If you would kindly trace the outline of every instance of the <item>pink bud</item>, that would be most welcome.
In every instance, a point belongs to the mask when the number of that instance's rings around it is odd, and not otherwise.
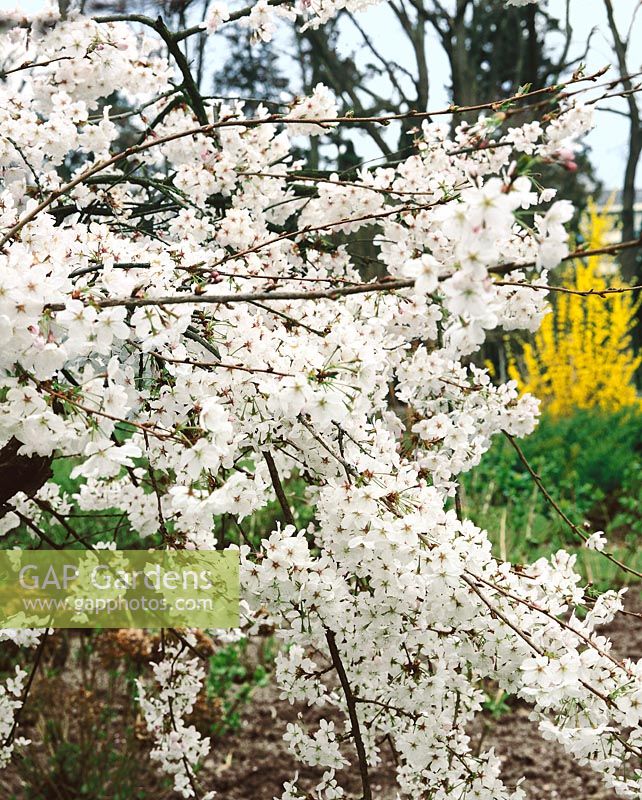
[[[568,148],[560,148],[556,153],[559,160],[563,162],[569,161],[573,161],[575,156],[573,151]]]

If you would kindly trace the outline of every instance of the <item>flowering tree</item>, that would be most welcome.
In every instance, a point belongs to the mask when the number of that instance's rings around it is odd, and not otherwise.
[[[4,184],[0,198],[0,262],[2,533],[20,525],[52,546],[47,529],[59,525],[74,543],[74,512],[111,514],[141,538],[159,533],[166,548],[214,549],[236,546],[214,538],[215,519],[227,514],[238,524],[277,498],[283,523],[265,535],[258,550],[240,545],[243,626],[248,636],[269,619],[285,645],[277,658],[277,679],[284,697],[343,713],[343,729],[324,719],[315,731],[289,724],[286,740],[300,762],[327,770],[318,786],[286,784],[282,798],[341,798],[336,772],[351,761],[360,771],[363,800],[371,800],[370,769],[388,746],[395,754],[400,791],[410,797],[499,799],[524,797],[521,786],[504,786],[494,752],[473,752],[467,730],[484,697],[479,685],[486,678],[529,701],[542,733],[603,774],[622,796],[640,796],[642,664],[617,660],[595,627],[611,619],[623,603],[618,592],[587,598],[573,556],[562,551],[520,569],[493,557],[487,534],[460,516],[456,477],[476,464],[496,434],[521,437],[536,425],[537,399],[518,395],[514,381],[496,386],[472,358],[493,328],[536,330],[546,311],[547,273],[569,257],[565,227],[572,205],[529,177],[539,162],[555,160],[592,124],[592,105],[581,105],[582,90],[600,77],[575,74],[567,84],[477,106],[481,119],[449,136],[451,110],[410,114],[419,126],[415,153],[397,165],[361,170],[356,180],[310,177],[290,155],[291,140],[361,121],[337,115],[332,95],[321,85],[281,116],[261,108],[248,119],[241,104],[210,103],[199,94],[180,46],[187,37],[204,35],[201,26],[171,33],[160,19],[47,15],[15,20],[0,42],[3,73],[0,150]],[[194,773],[210,744],[186,721],[204,676],[188,632],[155,667],[153,683],[138,686],[141,709],[156,742],[152,755],[184,797],[212,797]],[[316,25],[344,6],[357,11],[361,0],[310,0],[297,5],[262,0],[233,12],[221,3],[211,5],[204,31],[213,36],[229,20],[238,20],[265,40],[280,17],[299,14],[303,24]],[[6,764],[19,740],[20,716],[47,631],[1,630],[0,637],[37,652],[0,690],[1,760]],[[358,231],[376,243],[381,278],[366,284],[337,235]],[[314,520],[301,530],[288,497],[288,478],[304,479]],[[73,457],[73,491],[63,491],[50,479],[52,458]],[[546,118],[511,128],[512,112],[529,104]],[[118,92],[132,110],[113,116],[105,100]],[[88,547],[111,547],[117,542],[81,542]],[[586,543],[604,549],[595,534]]]

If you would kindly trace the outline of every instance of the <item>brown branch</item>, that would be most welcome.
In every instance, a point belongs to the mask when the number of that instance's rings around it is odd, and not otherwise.
[[[549,611],[524,598],[514,594],[503,587],[499,586],[466,569],[468,575],[486,586],[523,605],[531,610],[541,614],[570,632],[576,636],[588,646],[595,650],[603,658],[610,661],[619,669],[626,673],[629,677],[634,678],[633,672],[609,653],[598,646],[590,637],[574,628],[569,624]]]
[[[53,549],[59,550],[64,548],[53,540],[39,528],[35,524],[30,518],[13,506],[7,504],[4,508],[9,511],[11,511],[30,529],[34,532],[39,539],[45,542]]]
[[[21,699],[21,706],[16,712],[12,726],[3,744],[5,747],[12,742],[28,697],[36,673],[42,657],[49,634],[49,630],[47,627],[43,633],[36,652],[33,665],[23,692]]]
[[[326,299],[335,300],[343,296],[368,293],[380,291],[392,291],[405,288],[411,288],[414,284],[414,279],[403,279],[377,282],[333,289],[307,292],[303,291],[296,291],[290,292],[236,293],[215,295],[199,294],[183,294],[153,298],[117,298],[94,301],[90,303],[98,308],[102,308],[122,306],[130,308],[149,306],[179,305],[188,303],[224,305],[229,303],[262,301],[303,300]],[[64,304],[51,304],[46,307],[52,311],[59,311],[64,309]]]
[[[520,460],[533,480],[541,493],[547,502],[573,533],[581,538],[584,543],[589,537],[569,518],[550,494],[546,488],[541,478],[532,467],[526,458],[522,450],[515,440],[513,436],[505,431],[502,431],[515,450]],[[603,551],[594,551],[599,553],[621,569],[642,579],[642,573],[625,564],[611,554]]]
[[[29,497],[33,496],[46,482],[52,475],[51,469],[52,457],[36,455],[19,455],[18,451],[23,443],[13,436],[0,450],[0,508],[17,493],[22,492]]]
[[[184,294],[156,297],[129,297],[87,301],[96,308],[104,308],[121,306],[131,308],[150,306],[178,305],[187,303],[223,305],[229,303],[267,301],[312,300],[322,299],[335,300],[344,296],[383,291],[387,292],[414,287],[414,279],[382,279],[380,281],[324,290],[306,291],[278,291],[258,293],[233,293],[213,295],[201,294]],[[612,254],[624,249],[642,246],[642,240],[637,239],[592,250],[576,250],[564,257],[560,262],[565,262],[577,258],[603,254]],[[535,262],[511,263],[488,268],[488,272],[494,274],[503,274],[516,270],[534,266]],[[59,311],[65,308],[64,303],[46,305],[50,311]],[[548,287],[515,283],[519,286],[532,286],[536,288],[549,288],[560,291],[564,288]],[[410,209],[395,209],[392,213],[398,213]],[[228,258],[237,258],[244,253],[232,255]],[[336,224],[346,224],[344,220]],[[508,281],[505,285],[514,285]],[[589,292],[595,294],[599,292]]]
[[[570,85],[586,81],[594,82],[607,70],[604,68],[588,76],[574,76],[567,82],[525,93],[517,94],[501,101],[495,100],[468,106],[452,106],[432,112],[409,111],[402,113],[365,117],[343,116],[320,118],[293,119],[287,116],[275,114],[260,118],[240,119],[228,119],[176,132],[134,145],[102,161],[96,163],[67,183],[50,193],[49,197],[40,203],[10,228],[0,241],[0,249],[17,234],[23,227],[34,219],[54,202],[90,177],[115,164],[131,156],[160,145],[198,134],[208,135],[221,128],[230,127],[241,127],[250,128],[266,124],[300,124],[303,120],[307,123],[330,124],[360,125],[365,122],[386,125],[393,121],[412,119],[424,119],[432,116],[447,115],[489,109],[496,110],[508,104],[544,94],[552,94]],[[153,21],[148,18],[141,18],[133,20],[148,24]],[[132,18],[137,15],[126,15]]]
[[[610,255],[615,254],[623,250],[642,247],[642,238],[636,238],[594,249],[578,248],[562,258],[561,263],[578,258],[583,258],[601,255]],[[505,274],[511,271],[528,267],[532,267],[536,265],[535,261],[521,263],[511,262],[493,267],[488,268],[488,272],[492,274]]]
[[[45,67],[57,62],[68,60],[72,60],[75,56],[62,56],[39,62],[25,62],[14,68],[6,70],[0,70],[0,80],[5,80],[7,76],[23,70]]]
[[[491,614],[497,617],[520,637],[536,652],[540,655],[546,655],[531,639],[527,634],[522,631],[507,618],[497,607],[492,605],[482,592],[475,586],[474,581],[465,575],[461,575],[462,579],[480,599],[489,610]],[[609,696],[604,694],[583,679],[579,679],[579,683],[588,691],[600,699],[607,707],[611,707],[615,705],[614,700]],[[614,732],[613,736],[627,751],[639,758],[642,756],[642,750],[632,746],[618,734]],[[568,627],[558,619],[554,617],[554,620],[564,627]],[[495,590],[505,593],[501,588],[491,585]],[[482,581],[484,584],[489,585],[486,581]],[[575,633],[579,636],[578,632],[571,629]],[[521,601],[520,597],[516,599]]]
[[[180,359],[170,357],[154,351],[149,351],[148,354],[162,361],[173,364],[181,364],[206,369],[220,368],[226,370],[237,370],[246,372],[251,374],[256,373],[263,373],[280,377],[293,377],[293,373],[286,373],[275,370],[269,367],[264,368],[258,367],[247,367],[243,365],[231,364],[220,361],[199,361],[189,358]]]
[[[474,581],[465,575],[461,575],[461,578],[480,599],[489,610],[491,614],[495,616],[499,619],[540,656],[545,655],[545,652],[532,641],[531,637],[514,624],[495,606],[486,597],[475,585]],[[582,679],[580,680],[581,685],[604,702],[608,706],[614,705],[612,699],[596,689]],[[639,756],[640,750],[629,745],[628,749],[632,752]]]
[[[326,638],[333,664],[340,681],[346,702],[359,763],[359,767],[362,786],[362,800],[372,800],[372,794],[369,776],[367,758],[361,734],[358,716],[356,710],[356,702],[337,646],[334,632],[326,627]]]
[[[311,424],[307,420],[300,416],[298,421],[305,427],[312,436],[338,463],[342,465],[346,473],[349,483],[351,476],[357,476],[357,473],[353,466],[348,463],[342,456],[334,452],[330,446],[317,434]],[[341,432],[341,429],[338,425],[339,429]]]
[[[43,501],[36,497],[31,500],[40,510],[50,514],[54,517],[69,536],[78,542],[86,546],[85,542],[81,538],[67,521],[62,514],[55,509],[49,501]]]
[[[280,477],[273,458],[270,452],[266,450],[263,453],[277,498],[283,513],[286,523],[296,528],[296,522],[280,479]]]
[[[611,287],[601,290],[594,289],[584,290],[573,289],[565,287],[543,284],[534,284],[515,281],[496,281],[493,285],[502,286],[512,286],[522,288],[529,288],[535,290],[541,290],[562,293],[584,297],[593,296],[604,298],[609,295],[631,292],[642,290],[642,285],[638,285],[621,287]]]
[[[180,48],[176,39],[167,28],[161,16],[159,16],[152,26],[166,43],[169,52],[173,57],[183,77],[183,87],[184,93],[189,102],[200,125],[208,125],[208,118],[204,103],[203,98],[197,86],[186,58]]]

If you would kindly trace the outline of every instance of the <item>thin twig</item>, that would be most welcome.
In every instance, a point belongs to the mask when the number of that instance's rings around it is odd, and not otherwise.
[[[12,726],[4,742],[4,748],[12,742],[28,697],[34,679],[42,657],[47,639],[49,635],[49,628],[46,628],[39,643],[31,670],[21,698],[21,706],[16,712]]]
[[[504,434],[515,450],[520,460],[536,484],[541,493],[549,504],[574,534],[580,537],[584,543],[589,538],[565,513],[547,490],[541,478],[532,467],[526,458],[522,450],[515,440],[513,436],[504,431]],[[623,570],[642,579],[642,573],[627,565],[622,562],[610,553],[603,551],[596,551]]]

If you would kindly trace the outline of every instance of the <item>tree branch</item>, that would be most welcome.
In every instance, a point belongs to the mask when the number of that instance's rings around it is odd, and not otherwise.
[[[340,681],[346,702],[357,753],[362,786],[362,800],[372,800],[372,793],[370,783],[367,758],[360,729],[355,700],[336,642],[335,633],[326,627],[326,638],[333,664]]]
[[[277,498],[283,513],[286,523],[296,528],[296,522],[288,501],[277,469],[273,458],[270,452],[266,450],[263,453]]]

